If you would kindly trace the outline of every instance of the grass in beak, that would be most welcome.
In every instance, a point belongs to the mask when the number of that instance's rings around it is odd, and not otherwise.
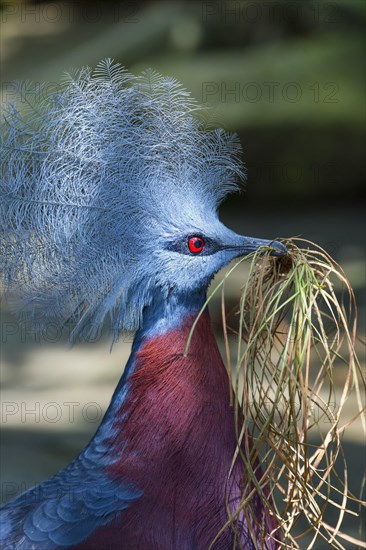
[[[366,433],[363,398],[366,384],[355,349],[357,313],[353,290],[342,269],[325,251],[313,243],[295,238],[284,242],[290,254],[284,257],[273,256],[263,248],[250,256],[249,276],[243,288],[238,309],[239,322],[236,331],[236,351],[233,359],[229,339],[233,331],[226,322],[225,291],[231,276],[249,257],[241,259],[227,274],[208,299],[221,290],[222,316],[227,368],[234,387],[229,397],[234,408],[238,446],[232,465],[239,459],[243,462],[246,475],[243,484],[241,504],[234,512],[227,501],[228,520],[216,539],[229,524],[235,532],[244,517],[257,542],[257,548],[266,548],[270,537],[278,542],[278,547],[300,548],[305,535],[308,549],[318,549],[320,544],[339,549],[345,548],[344,543],[366,549],[366,544],[342,531],[342,523],[346,514],[357,516],[364,503],[349,491],[347,463],[342,448],[342,436],[357,419]],[[257,517],[251,506],[255,491],[259,496],[267,512],[267,519]],[[345,404],[351,399],[357,402],[357,413],[347,419]],[[331,506],[337,512],[335,522],[329,523],[328,516]],[[242,548],[238,540],[234,548]],[[188,349],[194,325],[187,343]]]

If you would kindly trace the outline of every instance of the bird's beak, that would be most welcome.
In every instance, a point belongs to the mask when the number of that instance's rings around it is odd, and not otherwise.
[[[245,256],[251,253],[256,251],[260,247],[266,247],[270,250],[272,255],[277,256],[284,256],[288,254],[287,247],[286,249],[285,245],[278,241],[273,241],[254,238],[243,236],[236,235],[235,243],[227,247],[230,248],[236,253],[235,255],[236,257],[241,256]]]

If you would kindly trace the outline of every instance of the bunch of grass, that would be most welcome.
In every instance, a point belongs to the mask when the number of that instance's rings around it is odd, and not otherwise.
[[[308,241],[290,239],[285,242],[289,252],[287,257],[277,257],[262,249],[251,255],[249,276],[243,288],[238,309],[239,323],[235,331],[227,325],[225,288],[231,276],[248,258],[243,258],[231,269],[208,299],[221,290],[222,316],[227,368],[234,387],[230,397],[235,413],[238,446],[233,462],[242,459],[248,480],[239,507],[234,514],[228,505],[228,523],[234,530],[241,515],[249,513],[254,491],[259,494],[269,516],[273,516],[282,529],[269,530],[268,523],[258,518],[248,522],[250,528],[262,532],[258,548],[265,548],[269,536],[278,541],[278,547],[318,549],[320,544],[340,549],[350,547],[366,548],[366,544],[342,530],[343,517],[350,514],[357,518],[364,503],[359,495],[352,494],[348,485],[348,466],[342,446],[343,433],[357,420],[366,433],[363,398],[365,380],[356,352],[357,311],[353,290],[343,270],[323,249]],[[236,358],[232,358],[229,339],[236,332]],[[346,416],[346,406],[350,399],[355,406],[351,418]]]

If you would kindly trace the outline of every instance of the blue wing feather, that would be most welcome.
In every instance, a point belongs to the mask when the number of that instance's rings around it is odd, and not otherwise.
[[[76,545],[86,539],[98,528],[108,524],[119,518],[122,512],[143,493],[135,486],[127,481],[117,482],[106,475],[101,468],[82,455],[76,460],[54,477],[24,493],[3,507],[0,512],[0,537],[1,547],[5,550],[49,550]]]

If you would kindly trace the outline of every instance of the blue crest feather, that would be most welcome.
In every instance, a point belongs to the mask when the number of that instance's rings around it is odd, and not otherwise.
[[[17,297],[17,309],[31,313],[36,320],[61,322],[72,321],[78,331],[87,325],[89,333],[98,331],[108,316],[113,330],[135,330],[139,325],[144,306],[149,303],[156,284],[153,270],[148,269],[150,246],[169,225],[179,224],[181,205],[189,203],[206,215],[208,211],[215,211],[227,193],[237,189],[236,180],[244,174],[239,158],[241,150],[237,137],[222,130],[207,130],[196,114],[198,105],[177,81],[148,70],[136,77],[107,58],[94,69],[84,68],[66,77],[58,89],[38,88],[24,97],[21,84],[15,85],[16,104],[8,104],[3,118],[1,144],[0,223],[0,264],[1,280],[10,301]]]

